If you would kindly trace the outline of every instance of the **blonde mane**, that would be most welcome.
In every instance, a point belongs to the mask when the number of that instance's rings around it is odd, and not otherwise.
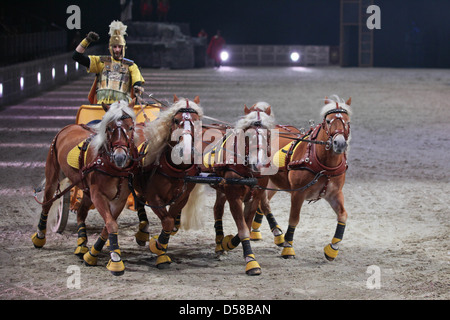
[[[238,130],[242,130],[246,129],[251,126],[253,122],[258,121],[258,112],[259,114],[259,120],[261,121],[261,125],[267,129],[271,129],[275,127],[275,118],[272,112],[269,115],[263,112],[271,106],[265,102],[258,102],[251,108],[255,107],[257,110],[251,112],[246,115],[242,118],[236,122],[235,129]]]
[[[105,147],[106,141],[107,143],[106,128],[110,122],[119,120],[124,114],[132,118],[134,123],[136,119],[135,113],[133,109],[129,107],[128,102],[122,100],[113,103],[103,117],[100,123],[99,123],[91,127],[97,132],[93,139],[91,143],[91,147],[93,148],[95,155],[97,155],[99,150],[103,147]]]
[[[325,101],[325,106],[323,106],[320,115],[322,119],[328,111],[335,109],[336,109],[338,105],[340,109],[341,108],[347,111],[349,116],[351,116],[352,111],[349,105],[346,104],[345,100],[341,98],[336,95],[331,96],[331,98],[326,98]]]
[[[167,109],[161,112],[158,118],[151,122],[146,123],[144,130],[144,138],[148,141],[149,149],[148,153],[144,161],[144,165],[149,165],[155,162],[169,141],[170,140],[172,120],[179,110],[188,106],[196,111],[200,118],[200,120],[203,116],[203,110],[199,105],[192,101],[184,98],[181,98]]]

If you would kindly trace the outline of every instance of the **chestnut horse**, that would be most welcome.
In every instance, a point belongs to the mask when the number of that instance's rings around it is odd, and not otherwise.
[[[265,187],[270,176],[261,174],[262,168],[266,166],[267,162],[265,158],[269,152],[266,147],[269,143],[267,136],[263,137],[262,130],[271,130],[274,126],[274,118],[271,114],[270,106],[266,104],[267,108],[254,110],[244,107],[245,117],[237,122],[234,129],[219,126],[209,127],[205,126],[203,139],[204,147],[204,163],[202,171],[206,173],[214,173],[218,176],[228,180],[241,181],[250,178],[255,178],[255,185],[235,184],[227,183],[214,186],[216,190],[216,201],[214,207],[214,211],[216,238],[216,253],[232,250],[241,243],[242,244],[246,266],[245,272],[249,275],[261,275],[261,268],[255,257],[250,244],[250,227],[259,203],[263,196]],[[238,234],[234,236],[230,235],[224,237],[222,222],[225,202],[228,201],[232,215],[238,229]],[[239,151],[238,141],[241,134],[249,138],[239,141],[244,141],[244,147]],[[207,142],[214,138],[214,143]],[[256,143],[251,143],[251,141],[256,139]]]
[[[133,109],[134,100],[130,105],[124,101],[113,103],[110,107],[102,104],[106,112],[101,122],[91,128],[84,125],[73,124],[65,127],[54,138],[47,157],[45,172],[45,189],[40,218],[37,232],[32,235],[32,242],[36,248],[42,248],[46,241],[46,232],[47,218],[51,207],[55,207],[56,199],[76,185],[84,192],[82,203],[77,213],[78,245],[75,254],[82,256],[86,254],[91,265],[96,264],[96,254],[101,250],[107,239],[109,240],[110,260],[106,268],[116,275],[124,274],[124,267],[118,243],[118,229],[117,218],[125,206],[129,193],[127,177],[138,167],[138,153],[134,140],[135,113]],[[89,208],[93,203],[106,224],[100,237],[89,253],[87,246],[86,226],[84,222]],[[71,186],[60,191],[60,178],[70,181]],[[55,191],[60,193],[55,197]]]
[[[199,207],[203,206],[203,186],[185,182],[184,177],[199,174],[198,161],[195,162],[194,141],[200,144],[197,154],[201,154],[201,126],[200,121],[203,115],[203,111],[199,105],[200,101],[197,97],[192,101],[174,96],[174,104],[166,110],[160,113],[159,118],[147,124],[143,129],[143,134],[148,142],[148,152],[145,157],[142,172],[134,178],[135,204],[140,222],[138,231],[136,235],[136,240],[139,245],[144,245],[148,240],[151,253],[157,254],[156,264],[157,268],[163,268],[171,264],[171,259],[167,254],[168,245],[170,236],[174,234],[181,228],[187,230],[191,228],[198,228],[200,221],[197,214],[202,212]],[[148,220],[144,206],[149,206],[161,221],[162,229],[160,235],[149,239]],[[197,133],[199,137],[194,138]],[[196,134],[195,130],[199,130]]]
[[[335,96],[333,100],[325,97],[325,105],[321,110],[322,123],[314,127],[304,137],[288,137],[286,130],[280,130],[280,146],[287,146],[278,152],[285,150],[286,154],[279,165],[278,173],[270,177],[267,198],[262,203],[269,201],[277,191],[289,191],[291,195],[291,205],[288,228],[285,235],[285,242],[280,245],[283,247],[282,258],[295,258],[295,252],[293,246],[294,232],[299,222],[301,208],[304,200],[316,201],[322,198],[328,202],[337,215],[337,227],[331,243],[324,247],[325,257],[331,261],[337,257],[339,249],[339,244],[342,240],[347,219],[347,213],[344,207],[344,196],[342,191],[345,181],[345,176],[347,168],[347,154],[350,137],[351,98],[346,102]],[[271,210],[267,205],[265,210]],[[288,140],[292,141],[286,144]]]

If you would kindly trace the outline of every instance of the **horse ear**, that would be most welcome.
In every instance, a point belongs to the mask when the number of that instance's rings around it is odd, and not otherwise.
[[[103,102],[102,103],[102,107],[106,113],[109,109],[111,107]]]
[[[179,99],[174,93],[174,103],[175,103],[179,101]]]
[[[199,104],[200,103],[200,99],[199,96],[195,96],[194,101],[194,103]]]
[[[265,111],[266,114],[270,116],[271,114],[271,106],[268,106]]]
[[[135,108],[134,107],[136,103],[136,98],[133,98],[131,102],[129,103],[129,107],[131,108]]]
[[[346,105],[349,105],[350,107],[351,101],[351,97],[347,100]]]
[[[244,104],[244,114],[246,115],[250,113],[250,109],[245,105],[247,104]]]
[[[326,105],[331,102],[328,98],[327,95],[324,100],[324,104]]]

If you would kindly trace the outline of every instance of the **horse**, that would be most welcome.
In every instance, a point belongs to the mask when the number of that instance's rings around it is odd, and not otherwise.
[[[157,255],[156,266],[161,269],[166,268],[172,261],[167,253],[170,236],[176,234],[180,228],[187,230],[199,228],[201,221],[197,214],[204,203],[203,192],[204,186],[186,182],[185,177],[199,174],[198,161],[194,161],[196,156],[194,141],[201,142],[201,138],[195,136],[201,134],[201,127],[200,122],[203,115],[203,109],[199,106],[200,100],[197,95],[192,102],[184,98],[178,98],[175,94],[173,105],[161,113],[159,118],[147,124],[143,129],[143,134],[148,143],[148,152],[144,159],[144,164],[139,175],[136,175],[133,182],[135,199],[135,206],[138,213],[139,227],[135,236],[138,244],[144,246],[149,240],[149,248],[151,252]],[[162,230],[159,236],[149,237],[148,222],[145,206],[149,206],[161,221]],[[197,151],[202,151],[199,147]]]
[[[133,109],[135,103],[134,99],[129,105],[126,101],[115,102],[110,106],[102,104],[105,114],[99,123],[90,127],[85,125],[73,124],[67,126],[58,132],[51,144],[45,165],[45,186],[41,212],[37,230],[32,236],[32,242],[36,248],[41,248],[45,245],[46,237],[47,218],[51,209],[55,209],[58,198],[75,186],[83,190],[84,194],[80,207],[77,213],[77,228],[78,234],[76,255],[83,257],[87,265],[96,265],[97,256],[108,239],[109,241],[110,259],[106,267],[114,275],[122,275],[125,269],[118,243],[118,228],[117,219],[124,207],[129,193],[127,177],[136,170],[139,164],[139,154],[135,144],[135,137],[134,132],[136,116]],[[87,247],[87,238],[85,222],[88,211],[93,203],[105,222],[105,226],[99,238],[92,248],[90,253]],[[60,184],[71,184],[70,186],[61,191]]]
[[[216,239],[216,254],[225,251],[230,251],[242,243],[244,257],[246,264],[245,271],[247,275],[261,275],[261,268],[255,257],[250,244],[250,228],[258,205],[264,193],[264,188],[269,180],[268,176],[262,175],[262,168],[266,166],[267,148],[267,135],[263,138],[263,130],[271,130],[274,126],[274,118],[271,114],[270,106],[266,103],[266,108],[255,110],[244,107],[245,116],[237,122],[233,129],[219,126],[213,126],[212,132],[207,132],[212,128],[205,125],[203,147],[204,159],[202,169],[203,173],[213,173],[227,181],[234,181],[233,185],[227,182],[214,186],[216,190],[216,201],[214,205],[214,212]],[[222,221],[225,202],[228,201],[232,215],[238,229],[237,236],[230,235],[224,236]],[[248,185],[239,182],[256,178],[256,184]],[[239,140],[245,145],[239,150]],[[256,139],[256,143],[251,143],[251,139]],[[214,138],[215,143],[209,143]]]
[[[294,136],[288,136],[287,130],[281,130],[279,136],[280,146],[284,146],[279,152],[286,153],[278,160],[279,170],[275,175],[270,176],[266,197],[263,201],[267,203],[277,191],[287,191],[291,193],[291,204],[288,227],[285,236],[285,241],[280,245],[283,249],[281,254],[284,259],[295,258],[295,251],[293,247],[294,232],[299,222],[302,205],[305,200],[317,201],[323,198],[328,202],[337,215],[337,225],[334,236],[329,244],[325,246],[324,253],[327,260],[332,261],[337,257],[339,250],[339,245],[343,238],[345,228],[348,215],[344,205],[343,187],[345,182],[345,177],[348,166],[347,159],[350,138],[351,97],[346,102],[335,95],[333,99],[325,98],[325,104],[321,111],[322,123],[312,127],[307,134],[299,138],[299,131],[293,130]],[[259,228],[261,217],[253,227]]]

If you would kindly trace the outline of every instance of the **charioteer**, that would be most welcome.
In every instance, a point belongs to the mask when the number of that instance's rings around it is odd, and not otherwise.
[[[110,56],[83,55],[90,44],[99,40],[99,35],[92,31],[87,34],[86,38],[82,40],[73,53],[73,59],[87,68],[87,73],[95,73],[96,77],[92,86],[88,97],[91,104],[99,104],[103,103],[108,104],[122,100],[129,102],[134,98],[136,93],[140,95],[144,92],[143,85],[145,81],[138,67],[132,60],[125,58],[126,41],[124,37],[126,34],[127,26],[120,21],[114,21],[109,25],[110,31],[109,48]]]

